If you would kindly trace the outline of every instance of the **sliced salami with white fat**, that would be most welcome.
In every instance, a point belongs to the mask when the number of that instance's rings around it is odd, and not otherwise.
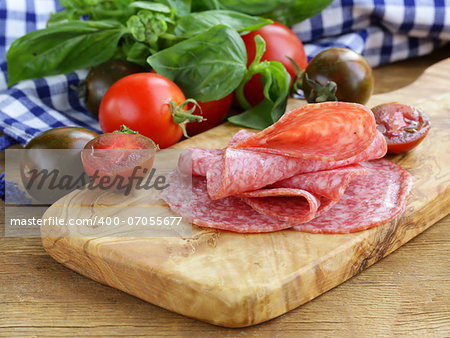
[[[277,219],[266,216],[257,212],[247,204],[241,198],[233,196],[216,200],[210,200],[206,187],[206,178],[192,175],[192,186],[190,178],[177,171],[173,171],[168,177],[169,187],[162,191],[161,197],[170,207],[175,213],[189,219],[198,226],[225,230],[241,233],[254,233],[271,232],[281,230],[292,227],[293,223],[283,222]]]
[[[241,194],[240,196],[244,198],[245,203],[252,207],[258,213],[292,224],[297,224],[306,222],[314,218],[321,205],[321,198],[305,190],[292,188],[274,188],[272,189],[262,189],[255,191]]]
[[[334,169],[309,173],[305,173],[293,176],[287,179],[277,182],[272,185],[273,188],[291,188],[307,190],[311,193],[324,197],[331,200],[339,200],[342,196],[353,178],[359,175],[367,174],[367,170],[361,164],[353,164],[351,165]]]
[[[368,147],[375,137],[376,126],[373,114],[370,109],[360,104],[341,102],[324,102],[324,103],[304,105],[284,114],[276,123],[233,147],[238,148],[243,148],[291,157],[325,161],[335,161],[349,158],[358,154]]]
[[[237,194],[248,191],[256,190],[301,173],[321,171],[345,166],[362,161],[379,158],[385,155],[386,151],[386,142],[382,134],[377,132],[375,138],[370,146],[361,153],[342,161],[327,162],[314,160],[307,160],[271,154],[240,149],[228,148],[224,151],[222,158],[215,157],[210,159],[209,166],[207,173],[208,191],[212,199],[216,199]],[[194,162],[192,166],[197,166]]]
[[[397,216],[404,210],[411,185],[411,177],[404,169],[388,161],[379,159],[386,154],[386,142],[382,134],[376,131],[373,116],[368,109],[360,105],[340,102],[309,105],[286,114],[274,125],[257,134],[243,130],[235,134],[225,149],[212,149],[194,148],[185,150],[180,157],[178,167],[169,177],[169,188],[164,191],[161,196],[177,214],[191,218],[192,222],[200,226],[245,233],[271,232],[292,227],[296,230],[317,233],[346,233],[367,229],[385,222]]]
[[[310,222],[295,226],[294,229],[298,231],[317,233],[349,233],[368,229],[391,220],[403,212],[406,205],[406,201],[412,186],[412,177],[408,172],[399,166],[385,159],[371,161],[363,164],[369,173],[356,177],[351,183],[338,203],[328,210]]]
[[[190,174],[198,176],[205,176],[210,167],[214,165],[218,162],[222,161],[223,151],[222,149],[191,148],[190,148],[183,151],[180,155],[178,162],[178,169],[181,173],[186,174]]]
[[[178,163],[178,168],[182,173],[200,176],[205,176],[208,169],[216,163],[222,161],[222,157],[225,149],[192,148],[184,150],[180,155]],[[241,142],[255,134],[255,133],[242,129],[231,137],[227,146],[229,147]]]

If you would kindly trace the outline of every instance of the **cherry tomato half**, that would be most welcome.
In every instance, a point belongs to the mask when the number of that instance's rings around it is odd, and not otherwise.
[[[254,39],[256,35],[260,35],[266,42],[266,50],[261,60],[274,61],[278,61],[282,63],[290,75],[293,83],[296,77],[296,69],[288,57],[292,58],[296,62],[300,69],[305,69],[307,65],[307,59],[302,42],[293,31],[286,26],[278,22],[274,22],[259,29],[242,36],[246,47],[248,58],[248,66],[252,63],[255,57],[256,52],[256,48]],[[259,75],[256,75],[246,84],[244,90],[245,96],[251,105],[256,105],[264,98],[263,89]]]
[[[377,125],[377,129],[384,134],[388,147],[388,153],[395,154],[406,152],[417,146],[425,137],[428,133],[431,127],[430,121],[427,115],[414,107],[405,104],[395,103],[386,103],[372,108]]]
[[[120,132],[107,133],[101,135],[87,143],[81,154],[81,159],[85,173],[93,179],[95,183],[101,185],[101,188],[112,188],[116,190],[124,189],[127,184],[139,183],[137,179],[145,177],[149,172],[153,164],[156,147],[155,143],[151,139],[134,132],[123,126]]]
[[[172,101],[178,106],[183,103],[186,99],[180,88],[172,81],[162,76],[155,73],[139,73],[124,77],[111,86],[111,87],[106,93],[100,105],[99,120],[103,132],[108,133],[120,129],[120,125],[125,125],[141,134],[150,138],[162,148],[166,148],[176,143],[182,136],[182,129],[179,124],[174,122],[170,103]]]
[[[357,53],[349,49],[343,48],[330,48],[320,53],[314,57],[306,68],[302,81],[303,81],[302,88],[305,94],[305,98],[311,103],[316,102],[315,100],[310,98],[312,87],[307,83],[306,74],[308,78],[322,85],[326,85],[330,81],[334,81],[337,86],[336,96],[339,101],[353,102],[364,104],[368,101],[372,93],[374,84],[374,79],[372,73],[372,69],[365,59]]]
[[[220,124],[224,121],[228,114],[233,98],[233,93],[228,95],[221,99],[213,101],[205,102],[198,102],[199,106],[200,104],[201,112],[198,108],[194,112],[194,114],[203,116],[206,120],[199,122],[192,122],[186,124],[186,128],[188,136],[193,136],[203,132],[216,126]],[[187,107],[191,108],[193,106],[191,104]]]

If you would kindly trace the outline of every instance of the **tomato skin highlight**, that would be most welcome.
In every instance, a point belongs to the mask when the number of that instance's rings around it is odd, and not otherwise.
[[[248,58],[247,67],[253,62],[256,54],[256,48],[254,39],[256,35],[260,35],[266,42],[266,49],[261,60],[274,61],[278,61],[282,63],[290,75],[292,84],[296,77],[296,69],[288,57],[292,58],[302,70],[305,69],[308,63],[302,42],[292,30],[286,26],[278,22],[274,22],[259,29],[242,36],[246,47]],[[244,90],[245,96],[251,105],[255,105],[264,99],[263,89],[261,82],[260,75],[257,74],[246,84]]]
[[[204,121],[187,123],[186,128],[188,136],[193,136],[203,132],[212,128],[220,124],[224,121],[227,116],[230,109],[234,94],[232,93],[221,99],[207,102],[197,102],[200,106],[201,110],[197,108],[193,114],[203,116],[206,120]],[[192,104],[188,104],[188,108],[192,108]]]
[[[134,134],[118,132],[103,134],[87,143],[81,154],[81,158],[84,170],[87,175],[94,178],[94,184],[101,184],[107,180],[110,184],[109,188],[116,190],[122,190],[126,184],[138,183],[129,178],[143,178],[148,174],[153,165],[156,147],[156,144],[150,139],[139,134]]]
[[[422,142],[431,128],[431,124],[428,116],[423,112],[409,105],[394,102],[378,105],[372,109],[377,124],[377,128],[385,137],[388,147],[388,153],[393,154],[398,154],[410,151]]]
[[[307,99],[311,91],[311,87],[306,83],[306,73],[309,79],[324,85],[329,81],[334,81],[337,85],[337,90],[336,95],[339,101],[351,102],[363,104],[366,104],[373,92],[374,80],[371,67],[361,55],[349,49],[343,48],[330,48],[316,55],[310,62],[306,68],[302,79],[303,83],[302,88]]]
[[[101,103],[99,113],[99,121],[103,132],[108,133],[120,129],[120,125],[124,125],[151,139],[162,148],[166,148],[176,143],[182,136],[182,130],[180,126],[173,121],[170,106],[170,101],[174,101],[178,106],[186,100],[186,98],[180,88],[172,81],[162,76],[155,73],[139,73],[124,77],[115,83],[106,93]]]

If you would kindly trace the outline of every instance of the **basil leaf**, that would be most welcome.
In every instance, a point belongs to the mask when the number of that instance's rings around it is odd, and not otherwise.
[[[264,89],[264,94],[266,99],[273,103],[271,113],[272,123],[274,123],[284,114],[286,107],[290,89],[291,78],[284,65],[276,61],[272,61],[268,63],[270,64],[262,74],[262,80],[265,84]]]
[[[333,0],[317,0],[313,1],[299,0],[293,0],[289,5],[285,6],[280,6],[269,13],[265,13],[265,16],[276,20],[288,26],[291,26],[300,22],[319,13],[330,4]]]
[[[273,0],[269,1],[265,0],[220,0],[220,3],[222,6],[224,8],[241,12],[253,15],[260,15],[274,10],[282,3],[287,1],[285,0]]]
[[[110,59],[118,47],[118,41],[124,33],[124,27],[117,22],[107,22],[74,21],[63,23],[40,30],[34,31],[14,41],[7,54],[9,86],[22,80],[66,73],[82,68],[94,66]]]
[[[248,14],[253,15],[257,15],[275,20],[289,26],[291,26],[317,14],[331,3],[333,0],[274,0],[270,1],[264,0],[215,0],[211,1],[201,0],[194,1],[194,9],[197,11],[212,9],[226,9]]]
[[[64,22],[66,22],[70,20],[70,12],[66,10],[64,10],[62,11],[56,12],[51,14],[51,15],[47,22],[47,27],[50,26],[60,24]]]
[[[126,60],[140,65],[144,67],[144,68],[148,68],[148,65],[145,60],[151,53],[150,49],[146,44],[138,42],[134,42],[131,46],[126,46],[128,47],[125,51],[126,56]]]
[[[243,80],[236,91],[237,97],[243,106],[249,108],[243,113],[230,117],[227,121],[242,126],[257,129],[263,129],[274,123],[283,115],[285,111],[290,88],[291,78],[284,66],[280,62],[274,61],[264,61],[260,62],[261,58],[265,51],[265,40],[258,34],[255,38],[256,48],[256,53],[255,58],[246,73]],[[254,107],[250,107],[244,96],[244,85],[256,74],[261,74],[261,81],[263,85],[264,97],[263,101]]]
[[[222,9],[222,7],[220,3],[220,0],[195,0],[192,5],[192,11],[195,12],[199,12],[209,10],[215,10]]]
[[[205,102],[220,99],[232,92],[242,80],[246,70],[247,56],[244,42],[236,31],[223,25],[217,25],[207,31],[189,39],[178,43],[149,57],[147,61],[156,72],[174,81],[182,90],[187,97]]]
[[[210,10],[207,11],[192,13],[180,19],[177,24],[174,33],[179,36],[188,37],[194,36],[203,32],[214,26],[221,24],[228,26],[241,33],[246,33],[260,28],[273,22],[270,20],[261,18],[229,10]]]
[[[167,6],[163,4],[159,3],[155,3],[142,1],[137,1],[130,3],[130,7],[148,10],[154,12],[166,13],[170,13],[171,9]]]
[[[176,15],[181,17],[186,15],[190,13],[191,11],[191,5],[192,1],[190,0],[159,0],[159,2],[164,4],[169,7],[175,10]]]
[[[238,115],[235,115],[228,118],[229,122],[240,126],[249,128],[262,130],[274,123],[273,122],[270,113],[273,105],[274,104],[267,100],[262,100],[257,106],[253,107]]]

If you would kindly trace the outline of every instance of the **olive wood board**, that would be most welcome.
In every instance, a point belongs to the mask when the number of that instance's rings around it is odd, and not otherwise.
[[[109,237],[97,238],[75,237],[43,237],[42,242],[45,249],[55,260],[83,275],[169,310],[213,324],[228,327],[243,327],[257,324],[279,316],[313,299],[357,274],[392,252],[450,213],[450,76],[450,58],[432,66],[413,84],[393,92],[372,96],[368,106],[395,101],[415,105],[428,113],[432,123],[431,131],[419,147],[406,154],[387,157],[413,174],[414,185],[405,212],[401,217],[380,226],[361,232],[337,235],[304,233],[287,230],[265,234],[241,234],[195,227],[192,238],[159,237],[147,238],[125,238]],[[96,196],[89,196],[94,191],[74,191],[47,210],[43,217],[92,217],[96,211]],[[239,127],[227,123],[178,144],[173,148],[202,147],[222,147]],[[305,102],[290,100],[289,109]],[[123,208],[124,202],[116,207]]]

